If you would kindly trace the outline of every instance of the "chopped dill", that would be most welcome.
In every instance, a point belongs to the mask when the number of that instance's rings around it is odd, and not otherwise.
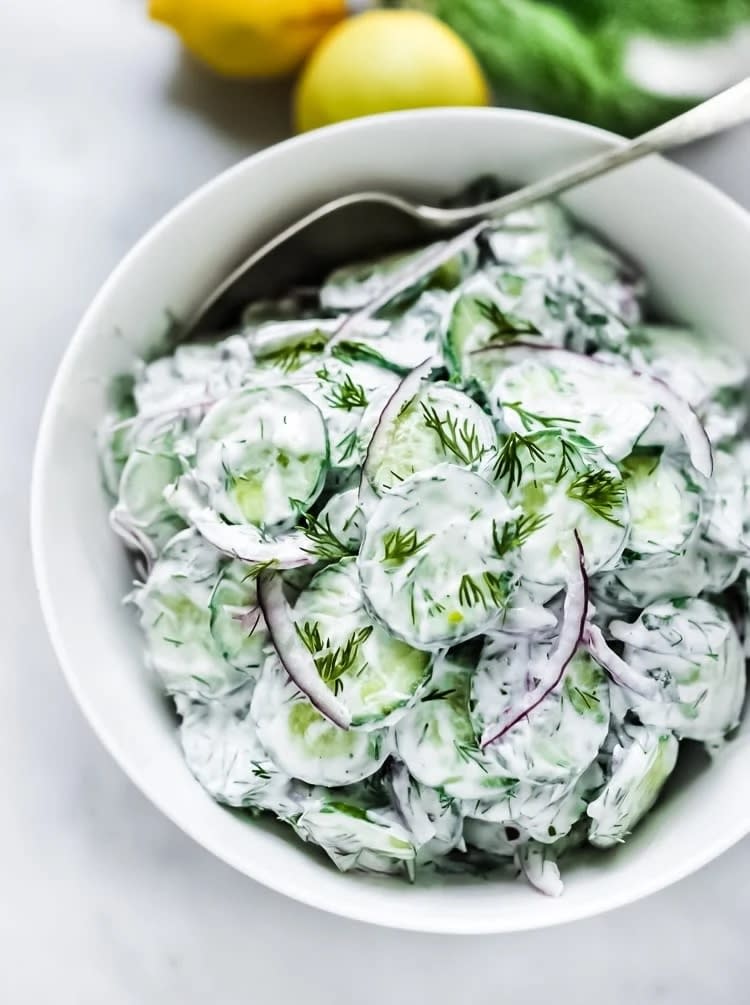
[[[522,335],[529,335],[538,336],[542,334],[538,328],[530,322],[505,313],[497,304],[488,300],[481,299],[476,301],[477,308],[485,320],[491,324],[493,329],[489,338],[489,342],[510,342]]]
[[[497,522],[493,520],[493,545],[496,555],[501,558],[522,546],[533,534],[544,526],[549,518],[549,514],[537,514],[523,515],[516,520],[503,525],[501,530],[498,530]]]
[[[334,408],[350,411],[356,408],[365,408],[368,403],[367,395],[363,386],[354,382],[351,375],[347,373],[342,381],[338,383],[333,380],[325,367],[317,371],[317,376],[323,381],[330,385],[330,389],[324,397],[326,402]]]
[[[508,489],[521,482],[523,474],[523,464],[521,458],[521,452],[526,451],[532,464],[538,461],[542,463],[545,459],[545,454],[532,438],[512,431],[504,441],[497,458],[493,471],[495,479],[499,481],[506,479]]]
[[[417,534],[416,530],[405,532],[395,528],[385,534],[383,541],[384,547],[384,560],[400,564],[423,548],[431,539],[433,535],[428,536],[420,541]]]
[[[367,626],[351,634],[341,647],[332,647],[330,640],[321,638],[319,623],[315,622],[305,622],[302,626],[295,625],[298,636],[311,654],[321,679],[325,682],[334,684],[334,694],[338,694],[342,686],[340,679],[342,675],[353,668],[359,656],[361,646],[372,634],[373,626]]]
[[[502,401],[499,403],[503,409],[509,408],[517,414],[524,428],[528,432],[533,431],[536,425],[547,429],[579,425],[579,420],[561,416],[544,416],[530,411],[524,408],[519,401],[514,402]]]
[[[623,503],[625,496],[625,488],[622,480],[610,472],[600,469],[589,468],[576,477],[567,490],[568,497],[584,504],[599,517],[617,526],[622,526],[621,522],[614,515],[616,511]]]
[[[309,514],[304,514],[301,518],[302,528],[312,547],[303,550],[324,560],[335,561],[352,553],[351,548],[337,537],[332,528],[329,515],[322,520]]]
[[[421,403],[426,427],[436,434],[445,453],[451,453],[460,461],[466,465],[474,464],[484,456],[487,450],[480,442],[476,427],[466,419],[459,428],[456,418],[448,412],[444,416],[440,415],[434,407]]]

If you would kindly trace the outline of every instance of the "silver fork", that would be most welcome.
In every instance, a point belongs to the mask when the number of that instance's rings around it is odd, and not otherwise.
[[[545,198],[549,198],[645,156],[687,144],[739,124],[750,118],[750,76],[723,92],[642,135],[499,198],[464,208],[445,208],[418,203],[389,192],[367,191],[349,194],[330,201],[302,217],[250,254],[203,302],[182,329],[183,338],[196,333],[215,330],[234,319],[230,316],[242,302],[267,294],[271,286],[279,293],[287,276],[290,284],[300,273],[300,255],[318,260],[326,244],[341,245],[341,232],[371,234],[372,230],[364,224],[363,212],[370,214],[371,223],[392,228],[391,242],[403,246],[440,235],[452,235],[466,227],[458,236],[425,253],[396,275],[379,297],[348,318],[335,337],[336,341],[365,318],[373,314],[403,290],[471,243],[490,223]],[[357,226],[352,227],[351,212],[359,214]]]

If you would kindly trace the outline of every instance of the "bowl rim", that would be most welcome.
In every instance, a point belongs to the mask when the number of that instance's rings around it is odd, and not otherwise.
[[[73,368],[77,347],[85,341],[91,320],[147,246],[158,241],[176,218],[191,212],[193,206],[252,165],[323,141],[337,133],[367,131],[372,124],[391,121],[472,118],[480,120],[502,119],[521,122],[552,123],[573,138],[598,140],[614,146],[626,142],[618,134],[577,121],[533,111],[501,108],[465,108],[449,106],[387,113],[350,120],[287,139],[256,152],[208,179],[161,216],[127,251],[100,286],[65,347],[48,390],[37,434],[31,475],[30,520],[32,564],[36,589],[46,629],[56,658],[71,693],[101,744],[131,781],[159,811],[200,846],[244,876],[301,903],[347,919],[395,929],[436,934],[500,934],[546,928],[591,917],[650,896],[702,868],[750,833],[750,821],[738,814],[736,827],[724,830],[692,856],[678,860],[669,871],[648,875],[616,892],[610,890],[566,910],[563,896],[559,910],[535,920],[529,918],[515,924],[485,916],[459,924],[454,917],[448,925],[429,913],[393,915],[363,898],[336,905],[319,892],[314,882],[303,888],[286,881],[285,875],[266,866],[262,860],[253,860],[251,868],[209,835],[200,834],[187,814],[183,815],[164,806],[147,772],[134,769],[126,752],[111,735],[80,680],[60,630],[43,548],[44,484],[56,413]],[[670,163],[670,170],[687,177],[698,193],[735,215],[740,225],[750,228],[750,212],[712,184],[679,164]]]

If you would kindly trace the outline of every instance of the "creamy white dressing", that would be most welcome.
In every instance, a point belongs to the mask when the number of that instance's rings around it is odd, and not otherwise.
[[[208,344],[189,343],[125,376],[98,439],[105,485],[114,498],[111,524],[136,557],[138,584],[131,595],[144,631],[145,660],[176,703],[186,763],[200,784],[218,802],[279,817],[305,842],[321,846],[336,867],[418,879],[421,871],[452,872],[510,863],[544,894],[561,893],[559,858],[584,842],[603,848],[623,841],[658,799],[684,738],[717,747],[738,725],[745,691],[746,575],[750,558],[750,439],[746,436],[748,364],[709,335],[644,319],[645,285],[634,267],[552,204],[540,204],[494,224],[482,238],[424,277],[413,272],[422,250],[342,267],[316,289],[248,305],[234,330]],[[607,676],[586,650],[590,645],[615,676],[625,660],[632,680],[649,680],[648,700]]]

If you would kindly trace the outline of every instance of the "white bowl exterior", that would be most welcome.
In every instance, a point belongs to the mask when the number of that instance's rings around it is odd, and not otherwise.
[[[451,193],[480,173],[495,173],[512,182],[528,181],[617,140],[589,127],[530,113],[501,110],[444,109],[399,114],[348,123],[290,141],[249,159],[205,186],[162,221],[130,253],[103,288],[78,329],[59,370],[45,412],[35,460],[32,511],[34,561],[43,610],[55,648],[74,694],[102,741],[132,779],[172,820],[210,851],[254,879],[309,904],[356,919],[415,930],[460,933],[501,932],[538,927],[584,917],[646,895],[691,872],[735,842],[750,829],[750,740],[746,730],[704,771],[674,791],[618,852],[588,857],[565,870],[566,892],[559,900],[546,899],[522,884],[451,880],[448,884],[410,887],[392,880],[339,874],[320,857],[270,825],[247,820],[218,806],[198,787],[183,762],[168,706],[154,677],[143,668],[141,639],[132,611],[121,605],[131,577],[129,566],[106,521],[107,505],[97,466],[94,434],[104,412],[107,380],[127,367],[134,354],[148,347],[164,324],[165,310],[187,313],[242,254],[287,221],[331,195],[377,186],[428,195]],[[747,346],[750,311],[750,218],[730,200],[685,171],[654,157],[584,187],[567,201],[573,210],[644,267],[659,302],[671,316],[704,326],[719,338]]]

